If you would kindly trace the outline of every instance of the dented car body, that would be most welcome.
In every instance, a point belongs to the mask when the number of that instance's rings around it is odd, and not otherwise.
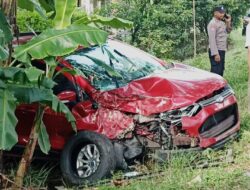
[[[53,89],[56,95],[69,106],[76,119],[77,131],[91,131],[104,136],[112,142],[116,159],[116,167],[124,168],[130,161],[139,157],[149,150],[166,150],[198,147],[202,148],[213,147],[240,131],[240,124],[236,99],[233,91],[223,78],[214,74],[182,64],[169,64],[126,44],[111,39],[105,45],[88,48],[82,48],[70,55],[60,60],[57,71],[66,68],[76,71],[75,75],[65,72],[56,78],[57,86]],[[47,107],[43,120],[49,134],[52,149],[61,151],[74,134],[69,124],[63,115],[54,112]],[[34,118],[36,109],[36,105],[20,105],[16,111],[18,119],[17,131],[19,135],[19,144],[25,145],[28,141],[30,129]],[[81,178],[81,173],[77,173]],[[38,65],[43,63],[35,63]]]

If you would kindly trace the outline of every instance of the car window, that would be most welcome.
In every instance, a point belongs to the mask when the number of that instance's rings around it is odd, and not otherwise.
[[[118,87],[117,83],[115,82],[114,78],[109,75],[105,68],[97,64],[96,65],[96,60],[102,61],[105,65],[109,66],[109,58],[102,52],[101,48],[97,47],[93,47],[87,49],[81,50],[70,56],[66,58],[74,68],[76,71],[81,73],[84,77],[88,79],[95,88],[99,90],[108,90],[113,89]]]
[[[150,55],[130,46],[122,45],[122,43],[115,44],[109,43],[102,46],[98,46],[89,48],[82,49],[67,57],[66,58],[74,68],[87,78],[96,89],[103,91],[109,90],[121,87],[127,84],[131,81],[147,76],[153,73],[161,72],[167,69]],[[118,45],[121,44],[121,46]]]

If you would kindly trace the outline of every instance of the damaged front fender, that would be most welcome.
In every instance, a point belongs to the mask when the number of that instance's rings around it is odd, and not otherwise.
[[[77,126],[79,131],[84,130],[89,130],[102,134],[106,136],[110,139],[119,139],[123,138],[130,132],[134,130],[135,125],[133,119],[127,115],[117,110],[113,110],[105,108],[100,107],[94,112],[90,113],[86,116],[82,117],[77,116],[79,117],[76,119]],[[73,110],[74,115],[76,116],[80,112],[78,108],[78,111],[76,106]],[[76,105],[79,107],[80,107],[80,105]]]

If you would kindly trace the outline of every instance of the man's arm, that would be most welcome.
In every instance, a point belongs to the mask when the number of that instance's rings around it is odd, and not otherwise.
[[[250,24],[248,23],[246,30],[246,40],[245,47],[248,48],[248,61],[249,73],[250,71]]]
[[[220,54],[218,52],[218,50],[216,42],[216,26],[215,24],[211,24],[211,22],[208,26],[207,30],[208,29],[209,46],[211,51],[211,54],[212,56]]]
[[[209,45],[211,53],[212,56],[216,56],[214,57],[216,62],[220,62],[220,57],[217,46],[216,41],[216,25],[214,24],[209,23],[208,28],[206,29],[208,29]]]
[[[231,21],[232,19],[230,15],[227,15],[228,18],[226,20],[225,18],[226,28],[227,33],[230,33],[232,30],[232,22]]]
[[[248,48],[248,67],[249,69],[248,68],[250,74],[250,45]]]

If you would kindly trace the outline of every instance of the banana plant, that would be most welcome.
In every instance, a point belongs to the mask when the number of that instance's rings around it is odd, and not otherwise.
[[[74,117],[64,104],[58,100],[56,96],[53,93],[52,89],[55,83],[50,78],[44,78],[42,71],[33,67],[26,69],[14,67],[0,67],[0,97],[1,109],[0,116],[1,120],[0,135],[0,149],[9,150],[17,143],[17,135],[15,131],[15,127],[17,123],[14,111],[19,103],[24,103],[29,104],[38,102],[43,105],[51,107],[55,112],[62,112],[75,130],[76,130]],[[39,127],[38,131],[40,131],[38,138],[39,145],[41,149],[44,153],[48,153],[49,147],[50,147],[48,135],[47,134],[43,122]]]
[[[3,11],[0,8],[0,62],[5,60],[7,59],[9,55],[9,51],[7,45],[7,44],[11,42],[13,37],[11,32],[10,27],[5,16],[4,15]]]
[[[42,120],[45,107],[50,106],[54,111],[64,113],[66,117],[71,123],[73,128],[75,128],[74,118],[66,106],[59,101],[52,91],[53,83],[52,79],[56,65],[58,64],[56,60],[58,56],[64,56],[76,50],[80,45],[86,47],[93,45],[100,45],[105,43],[108,35],[108,33],[98,28],[99,24],[117,28],[132,28],[131,22],[116,18],[110,19],[96,16],[91,18],[87,17],[82,18],[74,23],[71,22],[73,14],[77,6],[77,0],[19,0],[18,5],[26,9],[29,4],[31,10],[35,10],[45,17],[44,12],[40,5],[47,6],[46,10],[55,11],[55,15],[53,20],[54,28],[44,31],[24,45],[19,46],[15,48],[13,56],[14,59],[8,68],[0,68],[0,102],[3,106],[3,110],[0,114],[0,134],[1,140],[0,145],[0,149],[5,150],[11,149],[17,143],[17,135],[15,131],[17,120],[14,113],[16,106],[20,103],[38,103],[39,105],[30,135],[30,140],[27,144],[18,168],[15,180],[15,188],[20,188],[23,184],[23,178],[31,161],[37,142],[44,153],[48,153],[50,146],[48,134]],[[33,67],[30,61],[34,59],[44,59],[47,66],[44,73]],[[22,69],[13,67],[16,61],[21,62],[26,69]],[[0,37],[7,34],[1,31],[3,28],[0,24]],[[92,22],[96,25],[91,26]],[[5,60],[6,56],[2,58]]]
[[[18,104],[23,103],[32,104],[30,103],[35,103],[39,105],[37,111],[35,119],[31,130],[29,142],[27,144],[16,175],[14,188],[18,188],[22,187],[24,175],[33,155],[34,150],[38,141],[41,151],[47,154],[50,149],[49,137],[47,133],[46,128],[43,122],[43,117],[44,109],[49,106],[51,108],[56,112],[60,112],[65,114],[65,116],[70,123],[74,130],[76,130],[75,119],[67,106],[62,103],[58,99],[53,93],[52,89],[55,83],[50,79],[45,77],[43,72],[33,67],[24,69],[15,67],[2,67],[0,70],[0,104],[3,106],[0,114],[1,121],[0,134],[0,149],[9,150],[17,143],[18,137],[15,130],[17,120],[14,112]]]

